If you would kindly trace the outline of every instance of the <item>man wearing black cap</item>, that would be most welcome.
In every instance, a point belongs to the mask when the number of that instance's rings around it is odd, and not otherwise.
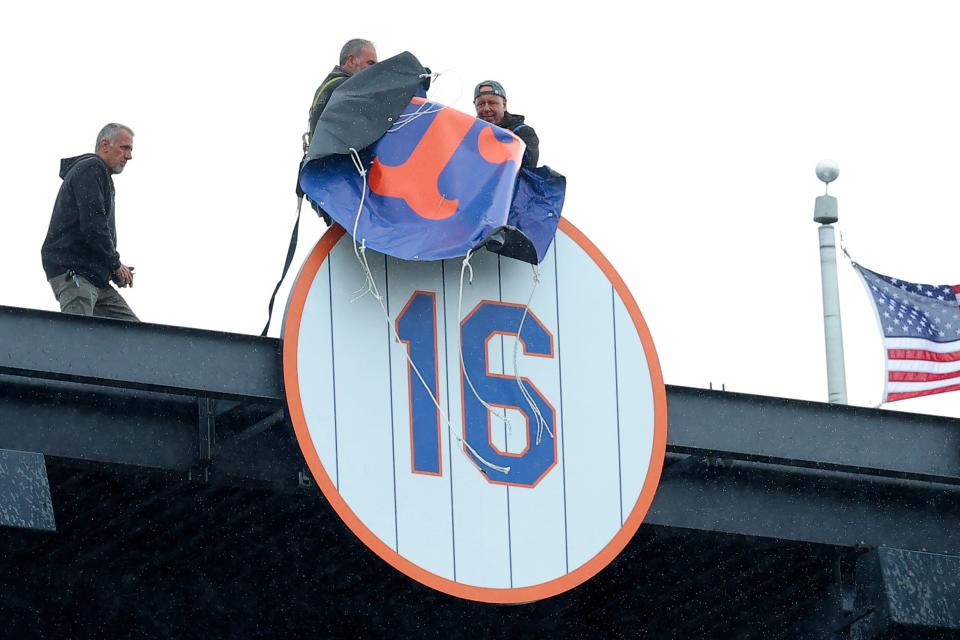
[[[502,85],[497,81],[488,80],[480,83],[476,86],[474,93],[474,100],[477,117],[485,121],[511,131],[526,144],[526,150],[521,163],[523,167],[536,168],[539,155],[539,140],[535,130],[524,122],[524,116],[510,113],[506,111],[506,95]]]

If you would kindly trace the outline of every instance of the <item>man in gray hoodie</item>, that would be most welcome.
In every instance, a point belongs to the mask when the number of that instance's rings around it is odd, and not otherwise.
[[[134,132],[128,127],[110,122],[98,134],[94,153],[61,160],[60,176],[63,180],[53,210],[47,235],[41,250],[43,269],[63,312],[138,321],[137,317],[117,290],[110,285],[111,280],[121,288],[133,285],[134,267],[123,264],[118,253],[114,211],[114,186],[112,176],[121,172],[132,156]]]

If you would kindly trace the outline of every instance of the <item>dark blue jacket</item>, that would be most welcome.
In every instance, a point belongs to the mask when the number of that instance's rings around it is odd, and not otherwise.
[[[86,154],[61,160],[60,176],[63,180],[53,210],[46,238],[41,249],[42,264],[48,278],[52,278],[71,270],[89,280],[98,287],[107,287],[113,271],[120,266],[120,257],[116,249],[116,233],[114,211],[114,186],[110,170],[97,154]]]
[[[522,161],[522,166],[533,169],[537,167],[539,156],[539,139],[534,129],[525,123],[525,118],[521,115],[505,112],[504,117],[498,126],[502,128],[510,130],[526,144],[526,149]]]

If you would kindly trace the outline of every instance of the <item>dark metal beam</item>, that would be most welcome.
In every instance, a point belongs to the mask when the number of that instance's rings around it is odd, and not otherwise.
[[[201,414],[196,398],[137,390],[0,375],[0,448],[41,453],[48,456],[81,462],[105,463],[170,471],[186,475],[201,469],[208,470],[202,476],[224,475],[279,482],[296,488],[303,463],[297,445],[285,423],[281,420],[242,439],[236,437],[246,429],[281,410],[279,403],[263,402],[234,407],[226,412]],[[216,403],[217,408],[231,403],[222,400]],[[208,399],[202,398],[198,403],[206,408]]]
[[[131,323],[114,320],[0,306],[0,373],[52,380],[58,380],[215,398],[277,400],[282,398],[280,368],[280,341],[275,339],[144,323]]]
[[[672,386],[668,386],[669,413],[668,448],[674,452],[771,463],[795,467],[807,467],[960,485],[960,420],[883,410]]]
[[[46,455],[84,461],[114,463],[175,470],[189,467],[197,459],[197,432],[196,399],[143,391],[90,386],[71,383],[0,376],[0,447],[42,453]]]
[[[668,464],[645,522],[668,526],[842,546],[893,547],[911,550],[960,555],[960,493],[955,486],[740,461],[708,461],[669,453]]]

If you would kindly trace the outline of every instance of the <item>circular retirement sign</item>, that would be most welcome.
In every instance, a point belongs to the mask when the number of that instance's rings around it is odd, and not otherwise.
[[[284,323],[283,363],[287,402],[300,447],[318,486],[345,523],[373,552],[410,577],[451,595],[487,602],[516,603],[548,598],[585,582],[615,558],[639,527],[652,501],[661,472],[666,442],[666,395],[653,343],[636,303],[614,269],[584,235],[564,220],[540,271],[537,285],[530,265],[481,250],[470,259],[474,277],[461,279],[461,261],[406,262],[367,251],[366,257],[383,304],[365,290],[365,276],[348,235],[339,227],[330,228],[309,256],[293,288]]]

